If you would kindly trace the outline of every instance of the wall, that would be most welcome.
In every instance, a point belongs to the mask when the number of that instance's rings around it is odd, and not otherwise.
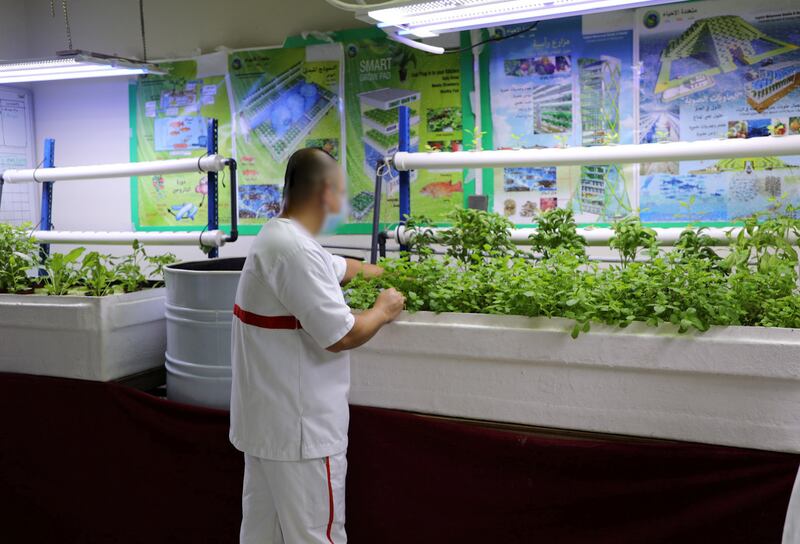
[[[144,0],[149,59],[178,58],[212,51],[220,46],[235,48],[258,47],[282,43],[285,37],[309,30],[331,30],[363,26],[352,14],[334,9],[323,0],[172,0],[166,1]],[[105,80],[79,80],[34,84],[35,128],[40,157],[43,138],[56,138],[56,165],[63,166],[104,162],[128,162],[129,156],[128,80],[121,78]],[[55,189],[53,218],[55,227],[61,230],[130,230],[130,192],[127,178],[58,184]],[[73,47],[106,53],[141,57],[141,41],[137,0],[69,0]],[[11,34],[0,33],[0,58],[19,58],[50,55],[66,47],[62,12],[57,10],[56,17],[50,18],[50,0],[0,0],[0,9],[11,16],[0,18],[0,29],[7,27]],[[369,247],[367,236],[341,236],[323,239],[323,243],[351,247]],[[253,237],[243,237],[236,243],[221,249],[221,256],[239,256],[247,253]],[[168,248],[182,260],[204,258],[201,250],[191,247]],[[117,254],[128,252],[125,247],[91,246],[99,251]],[[610,252],[593,248],[592,255],[607,257]],[[364,251],[338,250],[346,254],[364,256]],[[67,250],[70,246],[57,245],[55,251]],[[168,250],[154,247],[152,253]]]
[[[220,46],[243,48],[282,43],[285,37],[307,31],[318,30],[323,31],[362,26],[351,13],[334,8],[322,0],[144,0],[144,5],[148,55],[151,59],[184,57],[213,50]],[[142,53],[139,19],[138,0],[68,0],[74,48],[140,58]],[[27,48],[32,55],[49,55],[66,47],[63,18],[58,0],[56,18],[50,18],[50,0],[17,0],[18,5],[24,3],[28,31]]]
[[[280,44],[286,37],[308,30],[331,30],[359,26],[353,15],[330,7],[322,0],[293,0],[288,10],[289,2],[260,0],[172,0],[165,2],[144,0],[149,58],[177,58],[211,51],[222,44],[233,49]],[[56,138],[56,165],[63,166],[92,163],[129,161],[129,138],[128,81],[122,77],[105,80],[83,80],[41,83],[34,84],[35,130],[41,156],[41,141],[45,138]],[[53,223],[58,230],[131,230],[129,184],[126,178],[57,184],[54,190]],[[137,1],[71,0],[69,4],[73,45],[78,48],[127,56],[142,56]],[[18,16],[23,12],[27,33],[27,56],[52,55],[54,51],[66,48],[61,13],[54,19],[49,18],[49,0],[31,0],[14,13]],[[222,256],[246,255],[253,237],[244,237],[239,241],[220,250]],[[201,250],[191,247],[168,248],[181,259],[205,258]],[[327,242],[350,246],[367,246],[366,237],[335,237]],[[125,247],[92,246],[92,249],[117,254],[127,252]],[[53,248],[60,251],[70,247],[58,245]],[[167,250],[154,247],[153,253]],[[354,255],[364,255],[358,251],[348,251]]]
[[[0,59],[6,60],[24,58],[27,54],[27,41],[24,25],[20,25],[20,21],[25,21],[25,5],[23,1],[19,0],[0,0],[0,13],[2,13],[2,17],[0,17]]]

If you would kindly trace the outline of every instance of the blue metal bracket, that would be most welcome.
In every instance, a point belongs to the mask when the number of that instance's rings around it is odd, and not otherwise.
[[[208,221],[207,228],[209,231],[219,229],[218,176],[217,172],[207,172],[208,198]],[[209,156],[218,153],[218,122],[215,118],[208,121],[207,134],[207,152]],[[209,258],[217,258],[219,253],[219,249],[215,247],[210,250],[208,254]]]
[[[48,231],[52,229],[53,182],[44,181],[42,185],[41,210],[39,230]],[[49,138],[44,140],[44,156],[42,164],[42,168],[53,168],[55,165],[54,157],[55,149],[55,140]],[[46,261],[49,255],[50,249],[50,244],[44,243],[40,245],[40,257],[42,264]],[[41,275],[45,274],[42,268],[39,273]]]
[[[405,224],[406,220],[410,214],[410,171],[399,171],[399,224]],[[399,125],[398,134],[399,140],[398,151],[403,152],[409,151],[410,143],[410,110],[408,106],[401,106],[398,108],[399,114]],[[407,250],[407,246],[401,244],[400,248],[402,252]]]

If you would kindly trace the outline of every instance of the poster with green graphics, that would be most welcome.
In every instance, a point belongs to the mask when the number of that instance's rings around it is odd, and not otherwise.
[[[495,40],[483,51],[481,77],[487,88],[482,92],[484,125],[490,137],[484,139],[485,148],[506,149],[525,149],[633,144],[634,121],[633,38],[630,16],[588,15],[542,21],[535,27],[525,24],[496,28],[488,32]],[[493,202],[492,209],[519,225],[535,224],[540,213],[558,207],[572,210],[578,222],[584,224],[605,224],[634,213],[636,206],[635,172],[631,165],[610,165],[497,168],[485,171],[483,189]]]
[[[133,138],[131,149],[131,161],[147,161],[197,157],[207,154],[207,126],[210,119],[218,119],[218,153],[230,156],[230,111],[224,76],[212,76],[198,77],[197,62],[191,60],[161,64],[168,74],[161,76],[144,76],[131,86],[131,118]],[[188,173],[131,178],[133,210],[132,218],[136,230],[201,230],[207,227],[208,187],[206,174]],[[218,198],[220,223],[228,224],[230,215],[230,197],[221,185]]]
[[[461,73],[461,55],[433,55],[404,46],[389,40],[385,36],[367,37],[353,33],[350,39],[344,34],[336,37],[342,41],[345,58],[345,104],[347,119],[348,224],[339,227],[338,233],[370,233],[374,202],[376,163],[398,150],[398,106],[405,105],[411,109],[411,151],[432,151],[445,152],[461,150],[465,117],[462,112]],[[424,215],[440,223],[453,208],[463,207],[465,188],[462,169],[448,171],[416,171],[411,174],[411,215]],[[394,169],[385,169],[382,179],[381,222],[396,223],[399,219],[399,175]]]
[[[228,60],[230,81],[235,153],[239,166],[239,218],[245,234],[255,234],[262,224],[280,212],[282,189],[286,162],[294,151],[303,147],[322,147],[343,164],[345,148],[341,119],[341,48],[338,43],[305,47],[241,51],[230,54]]]

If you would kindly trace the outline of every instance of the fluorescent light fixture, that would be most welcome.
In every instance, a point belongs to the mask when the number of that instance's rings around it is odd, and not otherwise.
[[[388,34],[409,35],[420,38],[431,37],[442,33],[579,15],[623,9],[672,3],[683,0],[437,0],[426,2],[410,2],[394,7],[358,12],[357,17],[387,30]]]
[[[35,82],[72,79],[123,76],[146,74],[162,74],[166,73],[153,65],[105,55],[80,51],[64,51],[53,57],[20,61],[10,61],[0,63],[0,84],[9,83]]]

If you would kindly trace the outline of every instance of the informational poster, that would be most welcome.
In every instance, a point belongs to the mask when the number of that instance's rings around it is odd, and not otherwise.
[[[346,153],[342,127],[341,47],[338,43],[296,48],[278,48],[235,52],[229,55],[229,64],[235,152],[239,166],[239,217],[244,233],[253,233],[270,218],[280,213],[282,192],[286,162],[293,152],[304,147],[320,147],[344,164]]]
[[[433,55],[401,45],[384,38],[343,39],[346,66],[345,77],[345,98],[348,123],[346,128],[348,151],[347,161],[349,213],[348,222],[339,232],[358,233],[369,232],[375,203],[374,194],[377,164],[398,150],[398,107],[410,107],[410,151],[448,152],[461,150],[463,146],[463,122],[461,88],[460,56],[456,54]],[[452,209],[463,206],[465,189],[461,169],[450,171],[416,171],[411,173],[411,209],[413,215],[424,215],[441,222]],[[391,223],[399,221],[399,172],[384,167],[381,171],[381,221]]]
[[[795,0],[773,0],[758,3],[741,0],[721,0],[662,6],[636,10],[639,62],[642,67],[640,82],[639,138],[641,143],[777,136],[800,133],[800,4]],[[642,165],[640,184],[641,218],[648,222],[715,222],[730,223],[780,204],[776,200],[800,204],[800,157],[756,157],[749,158]]]
[[[135,129],[135,161],[150,161],[202,156],[207,153],[208,123],[210,119],[218,119],[218,151],[224,155],[230,155],[230,112],[224,75],[198,77],[197,62],[190,60],[160,65],[168,74],[163,76],[146,76],[139,79],[133,91],[135,95],[135,108],[132,112]],[[208,190],[207,175],[198,173],[147,176],[132,179],[133,193],[133,222],[137,230],[200,230],[206,228],[208,215]],[[219,217],[221,223],[227,223],[230,215],[230,197],[220,185],[219,192]]]
[[[35,147],[33,132],[32,95],[30,90],[5,87],[0,90],[0,172],[7,169],[22,169],[36,167],[33,156]],[[2,201],[0,201],[0,222],[19,225],[25,223],[30,223],[34,225],[38,222],[38,194],[41,190],[40,185],[35,183],[17,184],[6,183],[2,190]]]
[[[492,146],[496,149],[527,149],[578,146],[596,146],[632,143],[634,120],[632,62],[632,31],[629,17],[614,14],[567,18],[540,22],[534,29],[520,33],[531,23],[494,29],[490,32],[497,37],[510,36],[491,44],[488,54],[488,69],[481,73],[489,79],[488,115],[490,119]],[[484,193],[493,192],[493,208],[518,224],[534,223],[539,212],[558,207],[572,209],[580,223],[604,222],[631,214],[635,209],[633,168],[614,164],[576,167],[497,168],[484,177]]]

